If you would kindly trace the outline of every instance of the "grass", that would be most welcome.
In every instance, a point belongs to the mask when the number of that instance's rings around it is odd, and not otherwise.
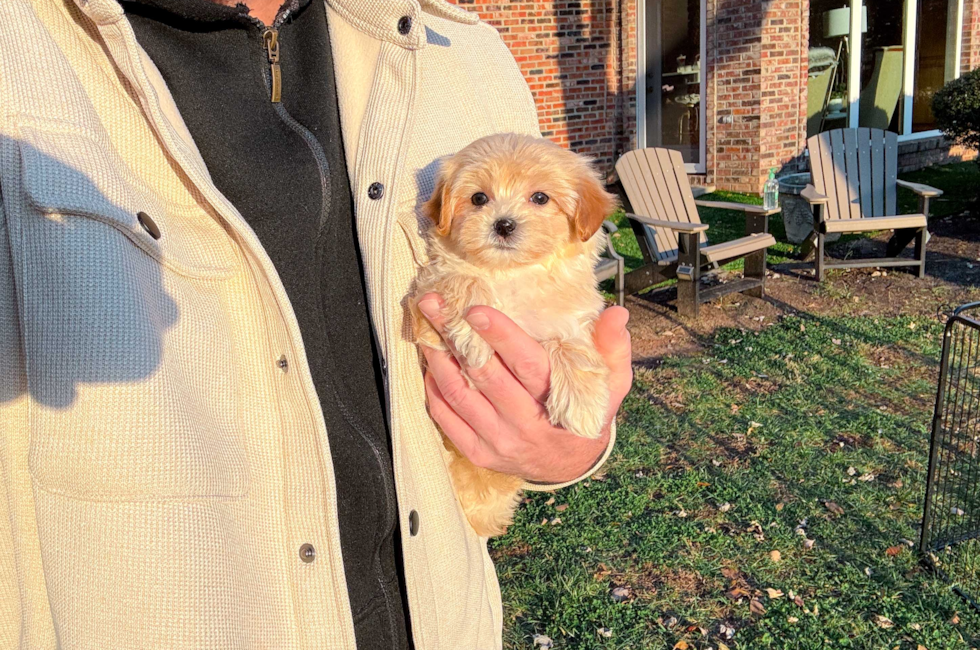
[[[799,649],[836,648],[962,650],[980,645],[980,617],[918,561],[916,550],[928,451],[928,435],[941,341],[941,324],[927,318],[855,316],[828,318],[799,312],[757,331],[719,330],[705,340],[702,353],[665,359],[657,368],[638,367],[634,388],[621,409],[617,446],[600,474],[555,494],[529,494],[508,535],[491,541],[505,603],[505,648],[532,648],[535,635],[548,635],[557,649]],[[977,166],[966,164],[924,170],[907,178],[947,189],[945,201],[934,204],[938,215],[962,212],[977,182]],[[740,213],[703,210],[715,242],[741,235]],[[639,263],[639,252],[627,226],[615,243],[631,267]],[[954,559],[975,577],[980,576],[980,547],[969,547]],[[784,243],[777,253],[792,257],[797,249]],[[759,199],[719,193],[720,200]],[[774,219],[772,230],[780,237],[781,223]]]
[[[900,648],[957,649],[971,647],[968,629],[980,630],[980,622],[945,585],[917,565],[916,556],[903,540],[917,540],[927,451],[927,432],[941,332],[940,325],[926,320],[857,318],[835,319],[790,316],[756,334],[732,330],[716,332],[707,355],[668,359],[656,370],[641,370],[624,407],[617,446],[603,477],[586,481],[556,494],[531,494],[508,535],[492,543],[506,602],[506,643],[509,648],[528,648],[534,634],[547,634],[562,648],[671,648],[682,640],[691,647],[770,648]],[[629,587],[629,599],[616,603],[611,596],[614,587]],[[596,634],[601,627],[613,630],[609,639]],[[770,599],[766,589],[776,589],[784,595]],[[729,640],[721,625],[735,630]]]

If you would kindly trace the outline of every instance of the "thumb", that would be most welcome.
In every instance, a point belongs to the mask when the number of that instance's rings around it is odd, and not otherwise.
[[[631,343],[630,334],[626,327],[629,320],[629,311],[622,307],[612,306],[603,311],[595,326],[594,339],[598,350],[605,360],[610,369],[610,391],[614,398],[621,400],[629,391],[632,384]]]

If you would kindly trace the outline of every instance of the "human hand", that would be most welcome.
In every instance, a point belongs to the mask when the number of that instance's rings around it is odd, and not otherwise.
[[[457,449],[475,465],[541,483],[562,483],[579,477],[594,465],[608,446],[611,422],[632,384],[630,332],[625,328],[630,315],[623,307],[610,307],[602,313],[595,327],[595,343],[610,369],[610,404],[606,424],[599,439],[587,439],[551,425],[544,403],[548,394],[550,379],[550,363],[545,349],[503,313],[486,306],[470,308],[465,317],[470,326],[496,351],[485,365],[465,371],[476,388],[469,387],[454,354],[422,346],[427,362],[425,381],[430,414]],[[418,308],[445,340],[441,297],[431,292],[420,300]]]

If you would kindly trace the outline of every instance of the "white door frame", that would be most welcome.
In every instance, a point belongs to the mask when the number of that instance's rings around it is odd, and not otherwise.
[[[647,3],[653,0],[637,0],[637,17],[636,21],[637,43],[637,69],[635,86],[636,102],[637,148],[645,148],[647,142],[646,103],[647,90],[646,85],[647,70],[646,33],[646,13]],[[691,174],[703,174],[706,170],[706,131],[708,64],[706,47],[707,35],[707,0],[699,0],[700,10],[700,56],[701,74],[700,89],[701,101],[699,113],[699,162],[685,164],[686,171]]]
[[[918,12],[918,0],[904,0],[903,14],[903,92],[899,109],[899,127],[898,140],[902,142],[930,138],[941,135],[941,131],[933,130],[918,132],[912,132],[913,110],[913,96],[915,80],[915,53]],[[848,83],[847,95],[849,104],[848,125],[853,128],[859,127],[860,101],[860,74],[863,45],[861,29],[860,9],[865,0],[850,0],[851,15],[849,40]],[[961,75],[963,16],[963,8],[964,0],[949,0],[949,13],[948,23],[955,31],[952,41],[947,40],[947,52],[951,43],[955,49],[953,55],[953,78],[957,78]]]

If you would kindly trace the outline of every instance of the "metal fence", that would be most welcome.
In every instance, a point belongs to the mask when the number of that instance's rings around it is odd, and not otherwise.
[[[929,564],[976,608],[980,609],[974,596],[959,585],[954,562],[944,562],[939,551],[950,551],[956,545],[980,538],[980,320],[980,303],[971,303],[956,310],[947,322],[944,334],[938,389],[931,434],[930,453],[920,547]]]

